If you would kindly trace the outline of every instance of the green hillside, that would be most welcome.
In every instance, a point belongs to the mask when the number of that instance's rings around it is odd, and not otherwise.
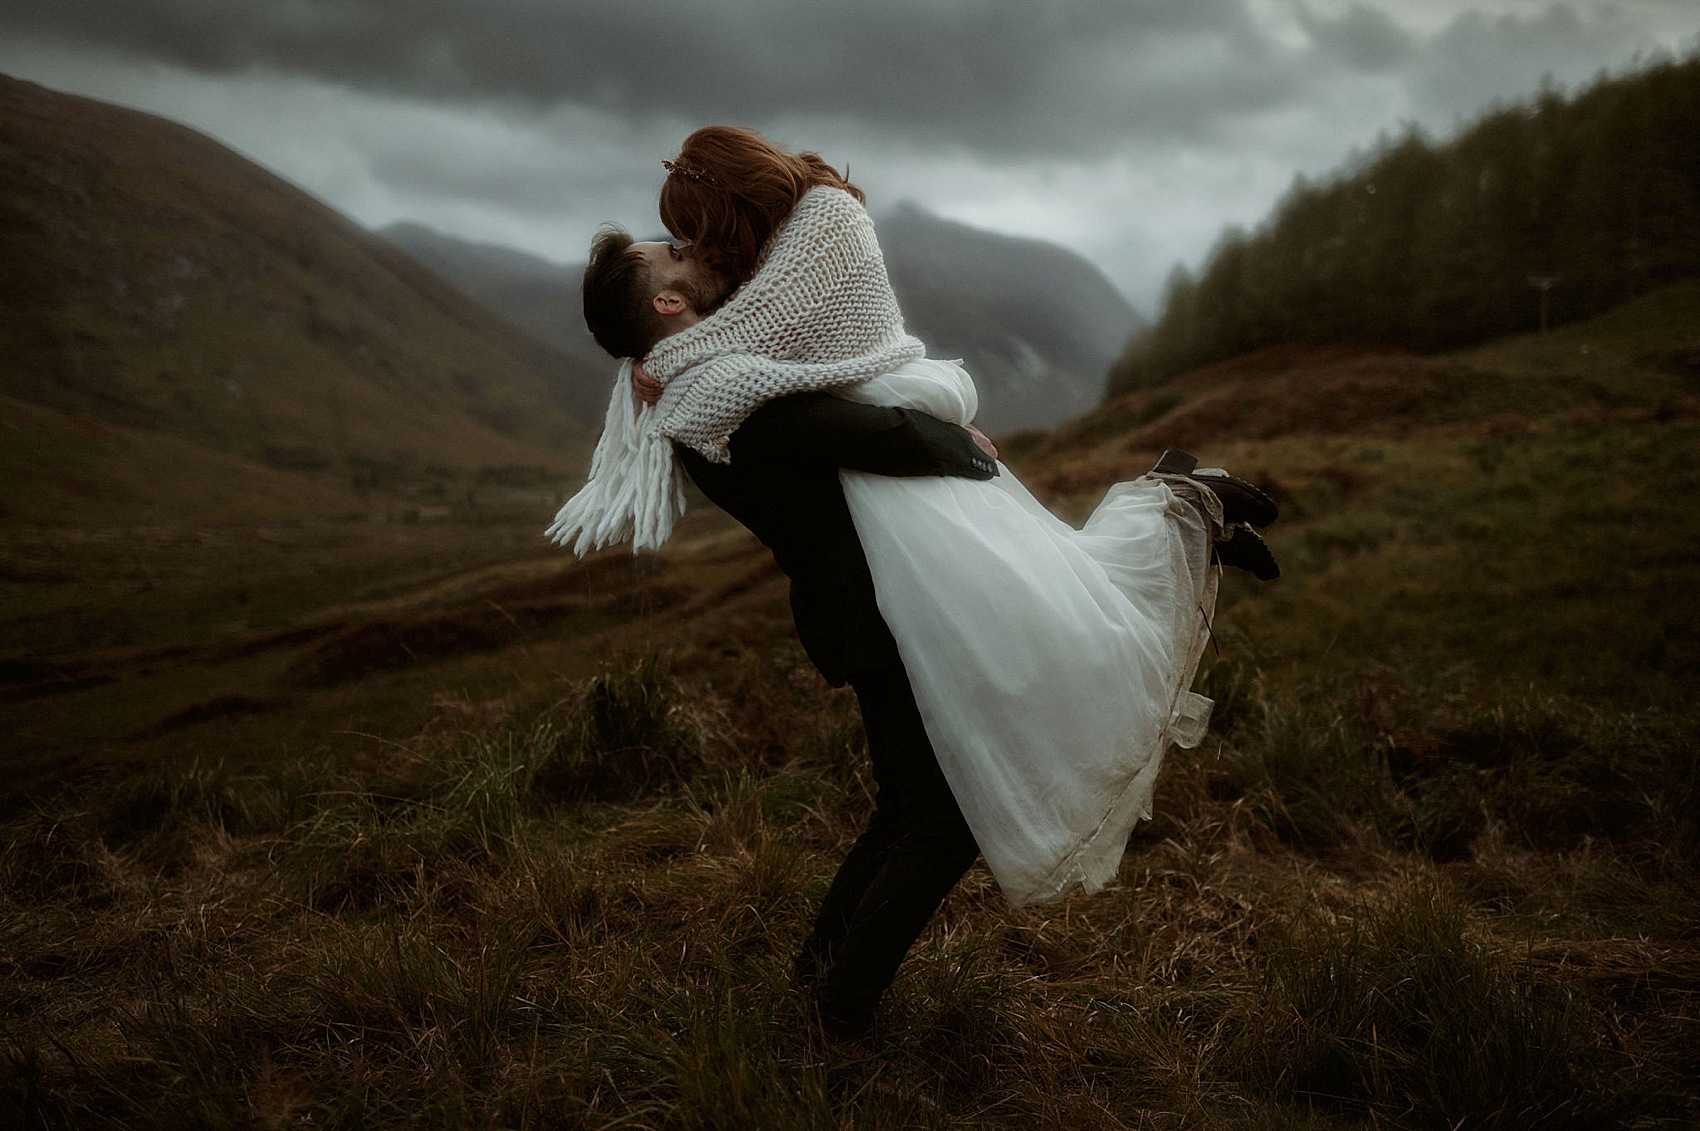
[[[1353,344],[1441,349],[1590,316],[1637,294],[1700,272],[1700,63],[1697,57],[1599,81],[1569,99],[1550,91],[1521,104],[1495,109],[1451,140],[1439,145],[1413,129],[1387,139],[1344,169],[1314,184],[1299,179],[1272,215],[1253,231],[1227,230],[1197,274],[1177,268],[1156,321],[1136,336],[1110,374],[1111,397],[1202,365],[1276,346]]]

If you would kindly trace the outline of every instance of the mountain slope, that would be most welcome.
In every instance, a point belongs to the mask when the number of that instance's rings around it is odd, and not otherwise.
[[[931,357],[963,357],[981,392],[981,425],[997,432],[1020,428],[1049,428],[1100,403],[1106,373],[1138,322],[1138,315],[1096,268],[1068,250],[1042,241],[1010,237],[941,219],[908,204],[880,220],[881,242],[910,330],[927,342]]]
[[[1164,447],[1190,449],[1210,461],[1232,461],[1236,452],[1278,444],[1321,450],[1360,440],[1372,443],[1452,433],[1484,438],[1538,434],[1556,427],[1594,427],[1607,417],[1666,423],[1700,414],[1700,279],[1657,290],[1595,318],[1541,334],[1513,336],[1473,348],[1435,355],[1351,346],[1287,346],[1258,351],[1178,374],[1155,387],[1128,392],[1020,447],[1017,467],[1040,492],[1067,494],[1142,473]]]
[[[485,306],[507,318],[535,338],[560,351],[592,379],[575,386],[574,410],[585,420],[600,420],[607,404],[607,376],[613,372],[613,363],[595,342],[584,323],[579,291],[584,264],[563,266],[509,247],[464,241],[417,223],[403,222],[383,227],[378,234]]]
[[[200,134],[154,117],[0,77],[0,349],[9,362],[0,373],[0,394],[78,417],[169,436],[249,460],[295,470],[337,472],[374,463],[484,467],[524,464],[565,470],[582,462],[589,434],[570,408],[586,376],[569,359],[524,335],[394,249],[305,194]]]
[[[1138,317],[1095,268],[1066,250],[1039,241],[1018,239],[945,221],[907,205],[880,221],[882,248],[910,329],[928,343],[931,357],[962,357],[981,389],[981,426],[994,430],[1048,428],[1099,403],[1105,375]],[[511,249],[465,242],[416,223],[389,225],[379,233],[468,294],[570,356],[592,366],[605,359],[583,327],[578,289],[583,266],[559,266]]]

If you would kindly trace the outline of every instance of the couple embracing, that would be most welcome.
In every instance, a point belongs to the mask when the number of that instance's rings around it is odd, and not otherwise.
[[[660,217],[680,243],[640,243],[616,228],[598,234],[583,284],[585,318],[600,345],[623,360],[586,487],[563,507],[549,533],[580,553],[630,539],[636,549],[660,546],[685,507],[684,477],[764,542],[787,577],[798,636],[810,659],[833,686],[851,685],[860,706],[877,790],[872,815],[835,875],[795,963],[830,1037],[863,1035],[907,951],[958,879],[981,855],[1013,905],[1051,902],[1112,880],[1134,823],[1146,816],[1165,749],[1201,741],[1212,704],[1189,690],[1209,632],[1220,562],[1270,579],[1279,571],[1254,529],[1276,518],[1274,503],[1251,485],[1171,451],[1140,479],[1114,485],[1081,530],[1052,517],[997,461],[993,444],[971,426],[978,403],[971,378],[957,363],[932,359],[905,328],[861,192],[814,153],[785,151],[752,131],[712,125],[693,133],[667,167]]]

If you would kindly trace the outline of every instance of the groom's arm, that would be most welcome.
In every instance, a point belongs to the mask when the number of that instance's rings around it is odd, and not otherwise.
[[[984,453],[967,430],[916,410],[863,404],[818,391],[779,397],[762,405],[741,424],[731,437],[730,450],[734,463],[745,461],[784,464],[825,464],[888,476],[948,475],[983,480],[997,476],[996,463]]]

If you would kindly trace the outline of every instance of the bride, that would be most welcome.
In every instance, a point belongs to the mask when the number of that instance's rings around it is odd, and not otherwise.
[[[1216,560],[1274,577],[1275,563],[1249,524],[1274,521],[1274,504],[1248,484],[1171,451],[1145,477],[1114,485],[1079,531],[1051,515],[1005,468],[992,480],[840,472],[846,503],[939,766],[990,870],[1013,905],[1054,902],[1074,890],[1095,891],[1114,877],[1133,824],[1146,816],[1163,755],[1171,744],[1193,747],[1205,733],[1211,702],[1189,690],[1205,645],[1216,596]],[[622,367],[589,484],[563,508],[549,534],[581,553],[630,538],[638,548],[659,546],[685,504],[676,445],[713,464],[729,460],[728,438],[765,402],[793,393],[827,391],[854,402],[911,409],[969,427],[978,408],[974,384],[958,363],[925,359],[923,345],[905,331],[861,193],[814,154],[785,152],[751,131],[715,126],[694,132],[671,163],[660,201],[662,220],[685,245],[630,245],[659,274],[682,282],[674,294],[690,317],[623,340],[601,332],[590,271],[585,290],[587,316],[611,353],[647,357]]]

